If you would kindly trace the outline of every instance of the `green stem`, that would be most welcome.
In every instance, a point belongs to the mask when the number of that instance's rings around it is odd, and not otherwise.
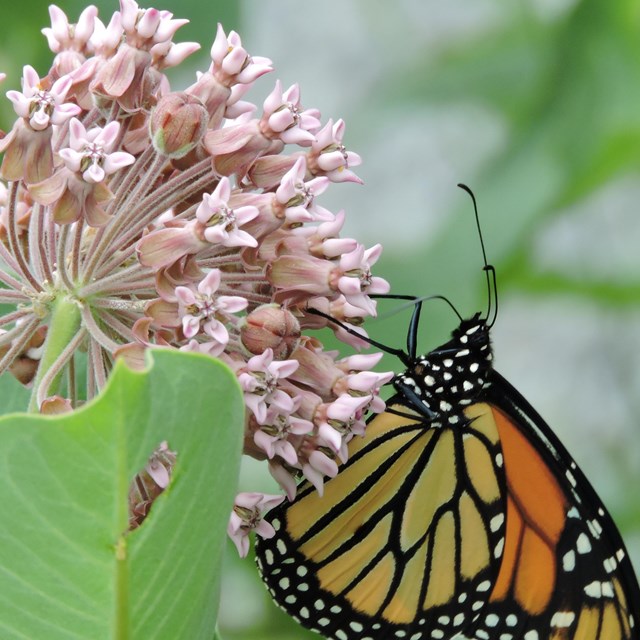
[[[81,318],[80,309],[76,301],[65,296],[57,299],[54,303],[47,332],[43,353],[33,386],[29,408],[30,413],[39,411],[37,400],[38,390],[44,376],[55,363],[69,342],[77,333],[80,326]],[[55,389],[59,383],[60,374],[53,379],[50,389]]]

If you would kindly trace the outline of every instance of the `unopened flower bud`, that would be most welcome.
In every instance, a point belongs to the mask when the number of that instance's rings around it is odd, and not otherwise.
[[[296,348],[301,334],[299,322],[290,311],[274,304],[259,307],[247,316],[246,322],[241,329],[241,339],[243,344],[251,354],[261,354],[268,348],[273,349],[274,359],[278,360],[287,359]]]
[[[180,158],[196,147],[206,132],[209,116],[202,102],[194,96],[183,92],[171,93],[161,98],[151,115],[149,124],[151,139],[157,151],[171,158]]]

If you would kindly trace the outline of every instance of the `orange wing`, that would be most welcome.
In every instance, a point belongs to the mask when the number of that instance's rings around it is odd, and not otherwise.
[[[326,486],[324,498],[308,485],[294,503],[281,506],[269,515],[278,534],[271,540],[258,541],[257,560],[265,582],[278,604],[303,624],[329,638],[348,640],[407,638],[547,640],[631,640],[637,637],[627,598],[629,588],[619,563],[628,564],[623,547],[602,530],[614,526],[600,505],[597,518],[581,502],[579,485],[574,492],[572,482],[591,488],[577,469],[559,474],[553,446],[519,413],[520,425],[504,411],[482,402],[465,409],[466,425],[434,428],[404,406],[394,406],[370,422],[366,438],[352,441],[349,460]]]
[[[390,406],[390,410],[371,420],[366,438],[354,440],[350,446],[349,459],[336,477],[326,483],[323,498],[309,485],[302,489],[294,503],[275,509],[269,517],[277,532],[276,538],[257,542],[257,554],[262,575],[278,604],[302,623],[330,638],[400,638],[404,632],[435,628],[439,620],[454,620],[458,626],[471,621],[480,602],[483,606],[489,598],[488,586],[495,580],[499,567],[499,546],[504,534],[504,485],[496,424],[486,421],[467,430],[429,428],[418,414],[413,415],[405,406]],[[476,592],[474,601],[465,595]]]
[[[554,474],[554,443],[542,441],[548,448],[535,447],[522,429],[505,412],[485,404],[473,406],[473,410],[481,412],[480,420],[489,420],[497,426],[503,453],[507,490],[506,529],[501,567],[482,615],[471,629],[477,638],[513,637],[528,640],[628,640],[638,637],[626,592],[635,593],[633,584],[627,584],[627,572],[617,570],[622,561],[629,568],[626,553],[609,517],[598,500],[593,514],[578,490],[582,488],[593,501],[597,499],[591,488],[582,475],[572,460],[562,476]]]

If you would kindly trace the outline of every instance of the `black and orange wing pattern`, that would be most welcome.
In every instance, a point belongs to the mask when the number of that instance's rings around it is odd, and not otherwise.
[[[412,362],[410,367],[393,381],[398,393],[390,400],[386,411],[369,422],[365,438],[351,441],[348,460],[335,478],[327,482],[323,498],[308,484],[303,485],[295,502],[277,507],[267,516],[276,530],[274,538],[257,542],[257,561],[262,577],[277,603],[305,626],[335,640],[439,639],[474,640],[627,640],[639,639],[640,590],[619,533],[592,487],[547,425],[514,388],[492,369],[488,326],[478,315],[460,325],[449,342]]]

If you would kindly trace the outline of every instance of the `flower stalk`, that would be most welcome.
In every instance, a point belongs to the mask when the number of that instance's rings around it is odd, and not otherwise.
[[[73,346],[77,348],[81,339],[79,332],[81,321],[81,314],[78,301],[68,297],[56,297],[51,311],[47,328],[47,334],[37,373],[33,382],[32,393],[29,406],[29,412],[38,411],[43,400],[48,396],[58,393],[58,387],[64,368],[75,350]]]

